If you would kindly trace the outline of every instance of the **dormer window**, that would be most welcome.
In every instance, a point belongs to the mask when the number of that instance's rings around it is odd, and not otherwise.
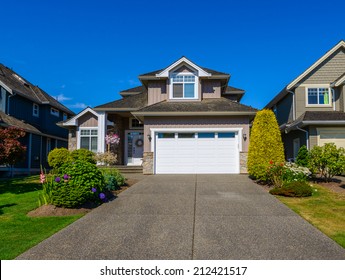
[[[171,83],[172,99],[195,99],[199,97],[197,95],[196,76],[190,73],[180,73],[178,74],[173,74],[171,77]]]

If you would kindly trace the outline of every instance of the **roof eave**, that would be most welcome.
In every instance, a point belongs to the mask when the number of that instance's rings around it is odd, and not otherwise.
[[[248,112],[244,111],[232,112],[227,111],[209,112],[179,112],[181,111],[175,112],[135,112],[135,111],[131,113],[136,116],[225,116],[223,115],[230,116],[244,116],[248,115],[252,116],[256,115],[256,112]]]

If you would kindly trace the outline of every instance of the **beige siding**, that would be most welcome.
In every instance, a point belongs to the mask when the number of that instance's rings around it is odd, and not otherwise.
[[[88,112],[89,113],[87,113],[83,115],[78,119],[78,123],[80,127],[97,127],[98,125],[98,121],[97,117],[96,117],[92,114]]]
[[[309,130],[309,149],[312,149],[313,147],[318,145],[318,138],[317,131],[315,127],[310,127]]]
[[[344,73],[345,65],[345,49],[341,48],[326,60],[313,71],[303,79],[300,83],[326,83],[328,84],[333,82],[340,77]]]
[[[247,134],[247,139],[245,142],[242,138],[242,151],[247,153],[249,142],[249,119],[246,117],[182,117],[146,117],[145,120],[144,131],[144,135],[148,135],[151,134],[150,129],[153,128],[243,128],[243,133]],[[148,141],[144,141],[144,152],[151,152],[151,143]]]
[[[330,105],[326,107],[318,106],[314,106],[306,105],[306,100],[307,96],[306,91],[306,87],[302,86],[301,86],[297,88],[296,88],[295,92],[296,104],[296,118],[297,118],[302,115],[305,111],[334,111],[333,106],[331,103]],[[336,110],[340,110],[340,98],[339,91],[335,90],[335,105]]]
[[[219,80],[203,80],[202,83],[201,89],[203,98],[220,98],[221,96],[221,84]]]
[[[148,105],[151,105],[162,101],[167,99],[167,84],[166,80],[162,81],[153,81],[148,83]]]

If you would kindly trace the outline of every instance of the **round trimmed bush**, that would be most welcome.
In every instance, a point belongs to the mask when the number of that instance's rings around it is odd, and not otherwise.
[[[71,160],[74,161],[79,160],[88,162],[94,164],[96,164],[95,155],[93,152],[85,149],[78,149],[73,151],[72,151],[70,155],[71,156]]]
[[[103,175],[99,169],[93,164],[89,162],[78,160],[72,162],[68,162],[61,166],[59,170],[59,176],[55,178],[52,194],[52,204],[61,207],[71,208],[80,206],[87,202],[98,202],[103,199],[105,187],[105,183]]]
[[[70,156],[70,152],[65,148],[56,148],[49,152],[48,157],[48,163],[52,168],[56,169],[60,168],[63,164],[67,162]]]
[[[308,183],[304,182],[294,181],[296,182],[290,182],[279,188],[275,188],[269,191],[270,193],[274,195],[278,195],[290,197],[307,197],[312,195],[312,189]]]

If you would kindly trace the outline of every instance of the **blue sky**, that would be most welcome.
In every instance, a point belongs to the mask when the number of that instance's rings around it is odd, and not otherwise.
[[[345,23],[344,19],[345,1],[294,1],[254,1],[250,0],[224,1],[217,0],[209,1],[180,0],[168,1],[104,1],[43,0],[19,1],[13,0],[1,2],[1,14],[2,26],[1,31],[0,62],[11,68],[34,84],[38,85],[53,96],[60,96],[60,101],[78,113],[84,106],[95,106],[120,98],[118,91],[139,85],[138,75],[164,68],[184,55],[198,65],[231,74],[230,85],[247,90],[242,102],[260,109],[287,84],[300,74],[326,52],[342,39],[345,39]]]

